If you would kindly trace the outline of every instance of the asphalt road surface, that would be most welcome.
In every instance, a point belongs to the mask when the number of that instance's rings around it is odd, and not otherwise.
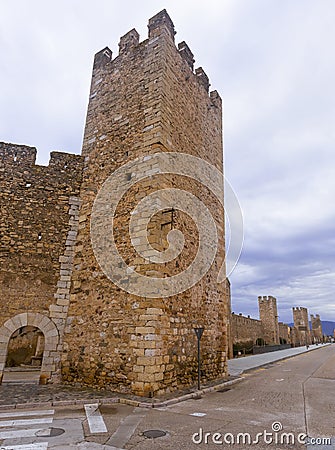
[[[88,401],[86,405],[49,408],[8,409],[0,411],[0,449],[9,450],[84,449],[93,450],[104,449],[165,450],[221,449],[225,448],[238,449],[311,449],[328,450],[335,449],[335,353],[335,344],[272,364],[244,375],[244,381],[220,392],[206,394],[202,398],[189,400],[162,409],[135,408],[122,404],[99,406]],[[159,433],[165,436],[152,438],[145,436]]]

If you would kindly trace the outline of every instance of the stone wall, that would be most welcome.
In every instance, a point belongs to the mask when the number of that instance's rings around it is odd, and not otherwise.
[[[0,339],[0,379],[4,368],[9,338],[17,329],[26,326],[36,326],[48,335],[41,372],[47,377],[59,375],[60,347],[60,332],[58,326],[65,320],[66,312],[63,305],[58,305],[55,297],[65,285],[69,287],[70,277],[64,278],[61,265],[65,260],[69,263],[67,252],[69,242],[68,235],[72,228],[70,203],[78,201],[78,197],[82,170],[82,157],[58,152],[52,152],[48,167],[35,165],[36,149],[28,146],[11,144],[1,142],[0,147],[0,199],[1,211],[0,238],[0,274],[1,296]]]
[[[239,315],[233,313],[231,316],[232,344],[243,343],[252,341],[255,346],[258,339],[264,340],[264,330],[262,322],[259,320],[244,316],[241,314],[237,314]]]
[[[224,218],[223,209],[213,194],[197,180],[177,174],[158,176],[163,169],[151,159],[156,152],[182,152],[199,157],[223,171],[222,131],[222,110],[221,99],[216,91],[208,93],[208,79],[201,67],[193,72],[193,54],[184,42],[177,47],[174,42],[174,25],[165,10],[149,20],[149,38],[140,43],[137,31],[132,30],[122,37],[119,44],[119,54],[113,59],[111,50],[107,47],[95,56],[82,155],[86,158],[80,197],[82,202],[79,219],[79,232],[77,241],[68,325],[66,329],[63,359],[63,377],[65,381],[107,387],[115,390],[145,395],[155,395],[195,383],[197,375],[197,350],[194,326],[204,326],[205,330],[202,340],[202,367],[204,380],[226,376],[227,320],[228,300],[225,284],[217,282],[218,273],[224,261]],[[147,293],[136,295],[128,293],[126,284],[122,290],[107,277],[95,257],[91,244],[90,228],[93,202],[107,178],[119,168],[137,157],[146,157],[125,177],[131,180],[135,173],[141,170],[149,176],[135,183],[126,193],[120,202],[114,218],[115,242],[131,273],[167,279],[188,267],[198,251],[197,228],[189,216],[177,208],[171,208],[156,214],[146,229],[140,219],[138,239],[147,234],[150,244],[158,251],[167,250],[167,234],[172,229],[179,229],[184,235],[185,245],[181,255],[173,261],[159,264],[137,255],[129,238],[130,211],[143,199],[158,189],[177,188],[195,194],[208,208],[218,228],[218,252],[211,269],[193,288],[169,297],[152,297],[150,282]],[[191,165],[185,168],[188,174],[193,170]],[[223,198],[222,189],[218,196]]]
[[[288,325],[281,322],[278,323],[277,303],[275,298],[271,296],[258,297],[259,312],[260,318],[259,320],[244,316],[240,313],[239,315],[232,313],[230,321],[231,325],[231,343],[237,345],[247,344],[260,345],[270,345],[287,344],[291,343],[291,329]]]
[[[228,347],[228,359],[229,359],[233,358],[234,354],[233,349],[233,336],[235,336],[236,332],[236,326],[237,325],[233,324],[233,320],[231,308],[231,286],[230,282],[228,278],[226,278],[226,293],[228,306],[227,317],[227,325]]]
[[[283,322],[279,322],[279,336],[280,344],[284,344],[292,342],[291,341],[291,327],[284,323]]]

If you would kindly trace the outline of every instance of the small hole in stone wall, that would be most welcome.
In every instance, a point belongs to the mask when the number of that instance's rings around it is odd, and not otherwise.
[[[38,233],[38,240],[40,241],[42,238],[42,233],[40,233],[42,232]]]
[[[30,188],[31,187],[31,183],[27,182],[25,187],[28,188]]]

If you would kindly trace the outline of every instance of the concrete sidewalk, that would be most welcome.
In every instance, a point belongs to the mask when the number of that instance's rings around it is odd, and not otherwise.
[[[244,372],[254,368],[258,367],[277,361],[298,355],[304,353],[315,350],[323,348],[330,344],[321,344],[317,345],[310,345],[308,351],[305,346],[282,350],[261,354],[237,358],[232,359],[228,361],[228,367],[229,375],[234,376],[240,375]]]

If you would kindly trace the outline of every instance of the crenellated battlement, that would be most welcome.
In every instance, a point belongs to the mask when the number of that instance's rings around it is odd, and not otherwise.
[[[103,68],[106,64],[111,62],[113,58],[112,59],[113,54],[111,50],[107,47],[105,47],[105,48],[96,53],[94,57],[94,68],[96,69]]]
[[[320,320],[320,315],[318,314],[315,315],[315,317],[312,313],[311,316],[310,314],[311,320]]]
[[[67,173],[72,175],[74,170],[81,172],[83,159],[82,156],[68,153],[55,151],[51,152],[48,166],[36,165],[37,148],[24,145],[0,142],[0,165],[3,169],[4,176],[8,175],[12,178],[16,171],[19,175],[24,170],[26,174],[35,170],[40,174],[43,172],[50,174],[50,170],[56,175],[62,173]]]
[[[50,154],[50,158],[49,163],[47,167],[52,168],[58,169],[61,171],[65,171],[70,172],[74,170],[82,170],[82,165],[83,159],[80,155],[65,153],[67,152],[52,151]]]
[[[193,73],[194,63],[195,61],[194,56],[188,45],[187,45],[185,41],[184,41],[180,43],[179,42],[178,47],[179,53],[191,69]]]
[[[130,30],[130,31],[120,38],[119,47],[119,55],[124,54],[131,50],[133,48],[139,45],[139,33],[134,29]]]
[[[149,32],[148,34],[150,40],[160,35],[165,33],[170,36],[174,41],[175,31],[174,25],[170,17],[165,9],[164,9],[149,19],[148,28]]]
[[[35,165],[37,151],[35,147],[32,147],[24,145],[8,143],[4,142],[0,142],[0,166],[11,165],[15,164],[16,165],[22,165],[31,166]]]
[[[268,296],[258,296],[258,301],[261,302],[276,302],[276,298],[270,295]]]
[[[159,45],[159,40],[164,37],[171,42],[182,59],[190,69],[194,78],[205,90],[208,94],[210,85],[208,77],[203,68],[199,66],[194,72],[194,65],[195,61],[193,53],[185,41],[181,42],[176,48],[174,41],[174,37],[176,33],[173,22],[165,9],[149,19],[148,26],[148,39],[140,43],[140,36],[136,29],[133,28],[120,38],[118,55],[113,60],[113,53],[107,46],[95,55],[94,62],[94,69],[98,70],[101,69],[110,72],[114,70],[121,57],[130,56],[141,48],[145,48],[147,52],[157,51],[157,45]],[[216,90],[209,96],[215,106],[221,106],[221,99]]]
[[[307,313],[307,308],[305,307],[294,307],[292,308],[294,312],[302,312]]]
[[[200,67],[195,70],[195,74],[198,79],[200,84],[205,88],[206,92],[210,91],[209,90],[210,82],[209,84],[209,79],[202,67]]]

